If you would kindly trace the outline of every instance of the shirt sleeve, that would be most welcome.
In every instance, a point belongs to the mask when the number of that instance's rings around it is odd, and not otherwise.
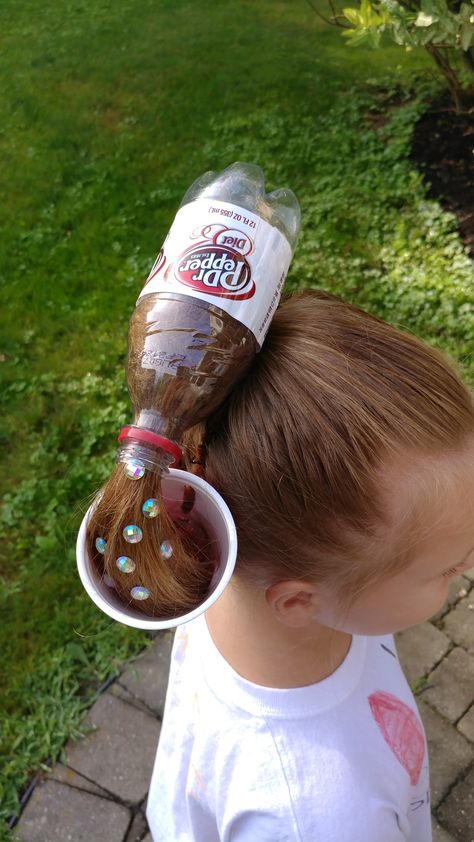
[[[225,836],[220,837],[225,842],[269,842],[322,842],[335,838],[332,832],[330,817],[328,821],[327,831],[330,835],[323,833],[316,838],[312,835],[301,835],[296,828],[293,829],[278,820],[275,815],[259,813],[245,813],[235,819]],[[370,833],[370,815],[366,823],[358,824],[353,821],[347,824],[344,833],[337,832],[337,842],[370,842],[401,842],[421,842],[432,838],[425,834],[420,836],[414,835],[406,836],[397,825],[395,815],[392,820],[388,822],[382,839],[377,831],[375,836]]]
[[[252,813],[246,812],[236,816],[227,829],[226,835],[222,839],[228,842],[262,842],[303,842],[296,829],[288,826],[288,823],[283,821],[272,813],[266,813],[261,811]]]
[[[219,842],[327,842],[425,842],[431,837],[411,835],[408,821],[403,827],[392,805],[374,798],[364,785],[357,782],[351,770],[344,774],[345,764],[337,765],[338,755],[325,754],[314,746],[314,763],[307,762],[304,771],[294,777],[288,751],[293,755],[299,752],[299,744],[282,747],[279,741],[275,741],[270,728],[262,721],[257,731],[246,736],[234,733],[227,746],[225,738],[214,755],[219,783],[208,803],[215,816]],[[210,769],[204,773],[209,778]]]

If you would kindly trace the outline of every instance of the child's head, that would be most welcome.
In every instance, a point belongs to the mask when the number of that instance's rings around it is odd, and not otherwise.
[[[306,291],[283,299],[251,372],[204,427],[204,477],[221,492],[236,520],[239,543],[235,580],[259,589],[271,589],[268,598],[277,614],[295,591],[285,585],[288,580],[306,582],[307,598],[317,586],[318,620],[354,633],[388,633],[425,620],[440,608],[446,597],[448,577],[442,574],[458,564],[474,545],[474,405],[471,393],[461,382],[442,354],[410,335],[324,292]],[[301,611],[282,612],[283,621],[296,624],[311,617],[311,604],[306,606],[303,586]],[[200,438],[197,428],[188,437]]]
[[[288,623],[304,622],[317,604],[319,620],[355,633],[393,631],[426,619],[438,610],[446,595],[446,578],[441,573],[461,561],[461,554],[474,544],[474,519],[469,516],[468,505],[474,506],[474,406],[471,395],[442,355],[415,338],[324,292],[307,291],[282,298],[263,346],[250,371],[215,414],[187,433],[183,445],[188,469],[196,470],[222,494],[235,519],[239,543],[235,582],[268,593],[273,608]],[[185,539],[165,513],[153,522],[148,541],[133,546],[141,581],[154,595],[143,607],[164,617],[186,612],[203,600],[213,571],[213,561],[199,550],[199,541]],[[130,495],[130,481],[118,467],[105,490],[89,530],[89,550],[93,554],[96,535],[106,534],[112,560],[104,569],[120,589],[125,578],[129,586],[135,573],[125,575],[115,568],[115,557],[128,554],[120,534],[124,523],[136,524],[144,498],[157,496],[153,476],[146,475],[147,489],[137,487],[132,507],[123,505],[124,494]],[[301,582],[309,601],[300,614],[282,609],[286,582]],[[163,537],[172,537],[174,559],[166,561],[158,551]],[[198,453],[200,466],[191,464]],[[313,606],[313,588],[319,596]]]

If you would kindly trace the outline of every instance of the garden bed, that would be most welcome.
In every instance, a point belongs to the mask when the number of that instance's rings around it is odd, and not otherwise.
[[[442,206],[456,215],[462,238],[470,253],[474,258],[474,125],[473,121],[474,107],[474,99],[472,112],[457,114],[453,112],[450,96],[444,95],[435,99],[415,125],[412,144],[411,159],[429,183],[428,195],[439,200]]]

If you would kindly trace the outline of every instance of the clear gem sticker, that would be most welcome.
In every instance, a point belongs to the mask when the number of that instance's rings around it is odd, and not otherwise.
[[[262,344],[281,296],[281,292],[292,257],[290,245],[282,233],[259,216],[236,205],[210,199],[199,199],[186,205],[178,211],[168,235],[139,297],[156,292],[175,292],[198,298],[223,309],[253,332],[259,345]]]

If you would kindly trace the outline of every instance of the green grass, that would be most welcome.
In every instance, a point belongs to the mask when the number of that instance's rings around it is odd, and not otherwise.
[[[96,0],[70,3],[5,0],[0,8],[1,51],[0,204],[1,377],[5,411],[0,436],[2,662],[1,666],[2,728],[1,817],[17,814],[21,787],[46,758],[57,759],[67,738],[80,734],[79,722],[98,685],[149,642],[149,636],[111,622],[97,611],[82,589],[76,572],[74,542],[82,513],[113,465],[116,432],[130,416],[124,378],[127,324],[137,296],[187,186],[201,173],[241,159],[261,163],[271,187],[288,183],[297,193],[303,209],[303,231],[287,285],[327,287],[438,345],[458,360],[467,379],[474,383],[472,267],[460,243],[454,219],[425,197],[424,184],[407,160],[412,127],[425,102],[411,94],[411,74],[422,73],[425,100],[434,86],[426,56],[392,47],[380,52],[348,49],[337,30],[323,28],[305,3],[267,1],[211,4],[196,0]],[[407,100],[382,129],[374,132],[365,116],[401,92]]]

